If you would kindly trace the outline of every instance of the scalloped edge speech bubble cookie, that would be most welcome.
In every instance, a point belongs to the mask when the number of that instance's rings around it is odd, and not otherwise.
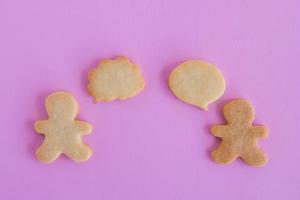
[[[115,59],[106,59],[101,61],[96,68],[90,71],[88,78],[89,82],[88,87],[88,93],[94,97],[94,102],[105,101],[109,102],[117,99],[124,100],[135,96],[144,89],[145,85],[145,81],[142,75],[138,66],[130,61],[128,58],[122,56]]]
[[[220,98],[223,94],[225,90],[225,81],[223,76],[221,73],[214,65],[202,60],[189,60],[182,63],[175,68],[170,74],[168,83],[171,90],[177,98],[185,102],[199,107],[207,111],[208,109],[208,105],[213,102]]]

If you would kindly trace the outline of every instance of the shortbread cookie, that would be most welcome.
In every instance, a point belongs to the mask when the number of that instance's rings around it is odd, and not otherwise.
[[[212,153],[212,159],[218,163],[227,164],[232,162],[238,157],[242,158],[247,164],[254,166],[264,166],[267,162],[267,158],[263,151],[259,147],[257,143],[257,138],[266,138],[268,134],[268,131],[266,127],[261,125],[252,125],[254,118],[254,110],[251,104],[247,100],[243,99],[237,99],[232,101],[225,105],[223,110],[224,116],[228,124],[226,125],[216,125],[212,126],[211,131],[213,135],[217,137],[222,138],[222,142]]]
[[[89,74],[88,79],[89,80],[88,89],[89,94],[94,97],[94,102],[105,101],[111,101],[117,99],[125,100],[136,95],[144,89],[145,83],[144,79],[141,74],[138,66],[125,57],[119,57],[113,60],[107,59],[108,60],[103,60],[98,64],[97,68],[93,69]]]
[[[43,144],[37,149],[36,153],[37,159],[45,163],[50,163],[57,159],[61,153],[66,155],[75,161],[85,161],[89,159],[92,153],[92,151],[87,145],[83,143],[82,139],[82,135],[86,135],[90,134],[92,130],[92,126],[88,123],[83,121],[79,121],[75,120],[76,117],[79,111],[79,107],[77,102],[73,96],[69,93],[65,92],[56,92],[49,95],[46,100],[45,104],[49,118],[46,120],[42,120],[35,122],[34,127],[37,133],[44,134],[45,138]]]
[[[174,69],[171,73],[169,77],[169,86],[173,93],[181,100],[185,102],[190,104],[195,105],[205,110],[208,110],[208,105],[215,101],[223,95],[225,88],[225,82],[223,77],[220,71],[213,65],[205,61],[199,60],[190,60],[181,64]]]

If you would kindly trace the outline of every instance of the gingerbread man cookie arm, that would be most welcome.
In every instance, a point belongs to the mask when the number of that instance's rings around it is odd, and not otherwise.
[[[88,123],[84,121],[75,121],[75,127],[78,133],[84,135],[89,135],[92,131],[92,126]]]
[[[268,130],[265,126],[259,125],[255,125],[257,126],[252,126],[250,129],[251,134],[253,134],[253,136],[261,138],[265,138],[268,137]]]
[[[37,133],[42,134],[47,134],[48,126],[49,123],[48,120],[38,120],[40,121],[36,121],[34,124],[34,129],[35,129]]]
[[[225,131],[226,131],[227,127],[224,125],[215,125],[211,127],[211,131],[212,135],[217,136],[215,137],[220,137],[222,138]]]

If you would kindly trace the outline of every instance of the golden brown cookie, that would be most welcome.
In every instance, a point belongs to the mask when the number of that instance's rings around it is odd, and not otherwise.
[[[211,131],[212,134],[217,137],[222,138],[222,142],[212,153],[212,159],[218,163],[227,164],[233,162],[238,156],[242,159],[248,164],[252,166],[262,166],[266,164],[268,159],[264,153],[259,147],[257,143],[258,138],[266,138],[268,134],[268,131],[266,127],[261,125],[252,125],[254,118],[254,110],[251,104],[247,100],[243,99],[237,99],[228,103],[224,106],[223,113],[225,118],[227,122],[227,125],[216,125],[212,126]]]
[[[223,95],[225,88],[225,82],[223,77],[220,71],[213,65],[205,61],[199,60],[190,60],[181,64],[174,69],[171,73],[169,77],[169,86],[173,93],[180,99],[185,102],[190,104],[195,105],[205,110],[208,110],[208,105],[215,101]]]
[[[44,134],[45,138],[43,144],[37,149],[36,153],[37,159],[45,163],[50,163],[57,159],[61,153],[66,155],[75,161],[85,161],[89,159],[92,154],[92,150],[82,141],[82,135],[86,135],[90,134],[92,130],[92,126],[88,123],[83,121],[79,121],[75,120],[76,117],[79,111],[79,107],[77,102],[73,96],[69,93],[65,92],[56,92],[49,95],[46,100],[45,104],[49,118],[46,120],[42,120],[35,122],[34,127],[37,133]]]
[[[105,101],[112,101],[118,99],[124,100],[134,96],[144,89],[145,83],[144,79],[142,76],[138,66],[125,57],[119,57],[113,60],[107,59],[100,62],[97,67],[90,72],[88,78],[89,82],[88,87],[88,91],[90,95],[94,97],[94,102]]]

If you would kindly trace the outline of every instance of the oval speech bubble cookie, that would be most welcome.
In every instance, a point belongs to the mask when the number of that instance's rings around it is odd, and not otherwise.
[[[142,76],[138,66],[125,57],[119,57],[113,60],[110,59],[102,60],[97,67],[90,72],[88,79],[89,80],[88,89],[89,94],[94,97],[94,102],[105,101],[112,101],[116,99],[124,100],[134,96],[144,89],[145,83],[144,79]]]
[[[185,102],[199,107],[205,110],[208,110],[208,105],[216,100],[222,96],[225,90],[225,81],[220,71],[213,65],[205,61],[199,60],[190,60],[181,64],[174,69],[171,73],[169,77],[169,86],[173,93],[180,99]]]

